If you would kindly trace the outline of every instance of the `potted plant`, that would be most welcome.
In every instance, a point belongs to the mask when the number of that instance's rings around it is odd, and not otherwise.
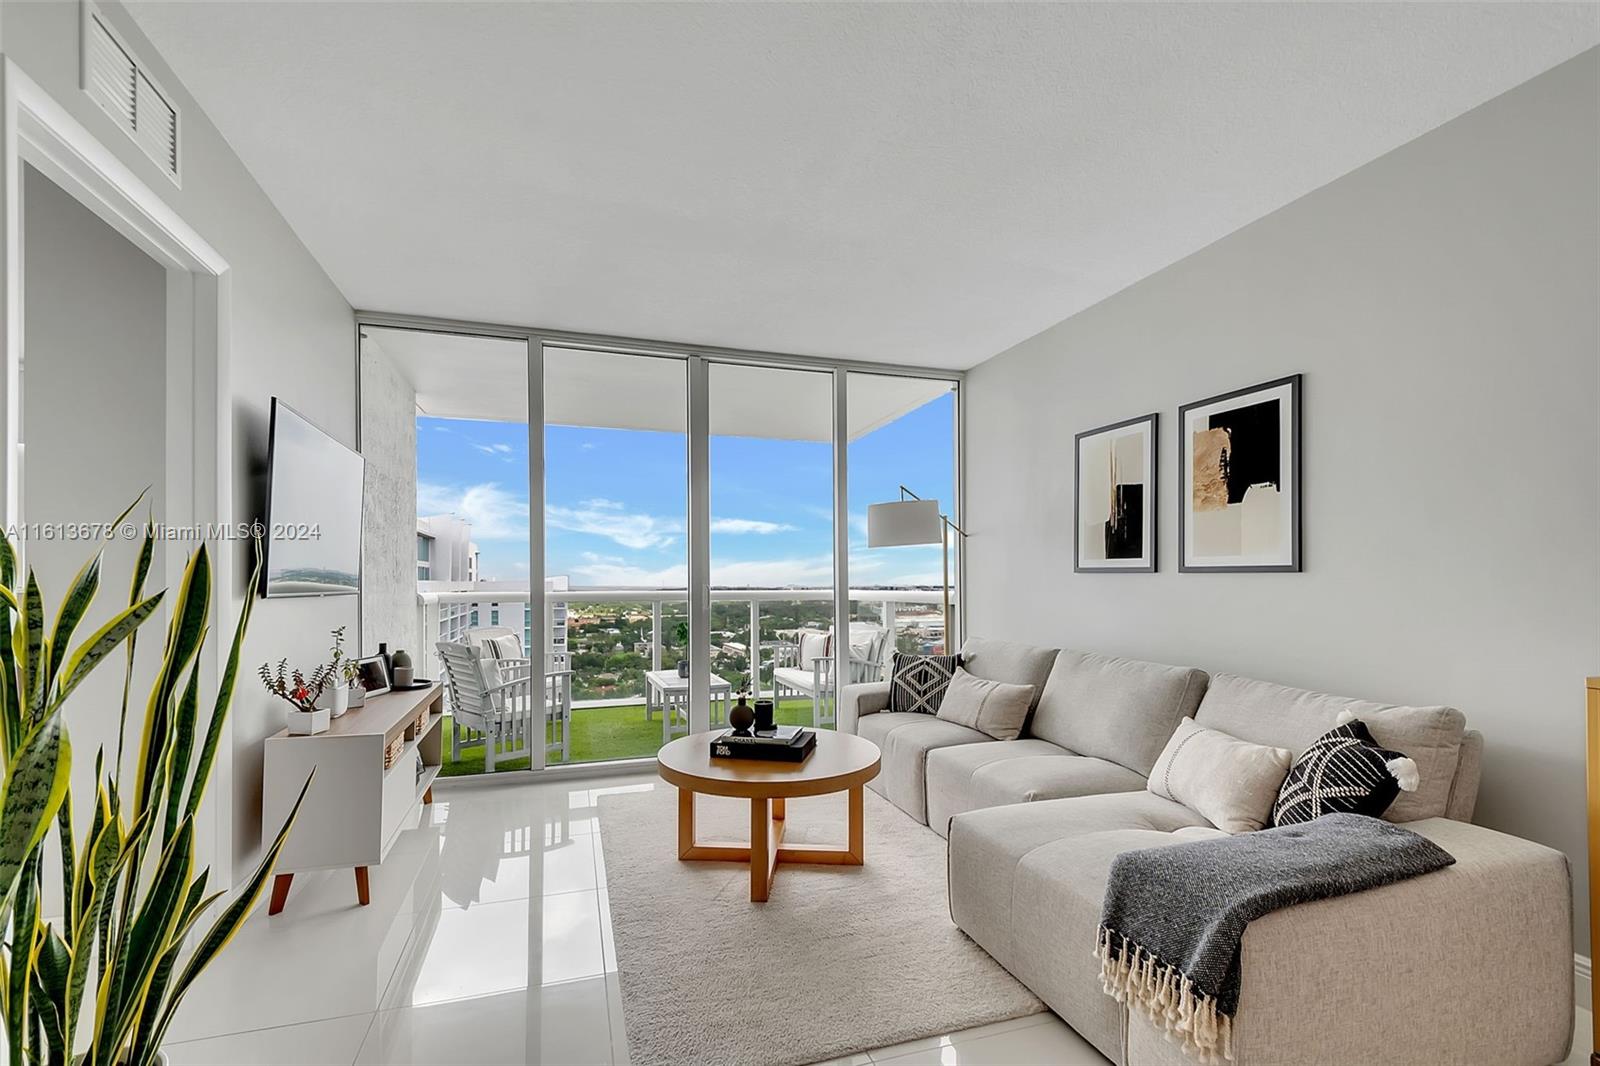
[[[676,624],[673,631],[676,642],[684,647],[686,651],[689,642],[690,630],[687,620],[679,620]],[[690,670],[690,663],[688,658],[679,658],[676,664],[677,673],[680,678],[688,678]]]
[[[359,676],[359,663],[344,653],[343,646],[346,627],[342,626],[332,630],[333,642],[330,652],[329,673],[326,703],[332,718],[339,718],[352,706],[357,705],[357,701],[352,698],[354,691],[365,692],[356,683]]]
[[[275,672],[270,664],[262,663],[257,672],[267,690],[288,703],[290,707],[286,714],[286,725],[291,734],[308,735],[327,731],[332,713],[329,708],[319,706],[319,701],[332,676],[331,667],[327,664],[318,665],[308,676],[299,669],[289,670],[287,658],[279,660]]]
[[[78,632],[99,591],[101,559],[98,553],[78,572],[57,612],[48,612],[33,572],[22,578],[12,545],[0,531],[0,758],[5,773],[0,806],[0,949],[11,990],[3,1017],[9,1062],[96,1066],[157,1066],[165,1060],[159,1048],[183,998],[260,902],[311,779],[258,866],[240,886],[215,885],[197,860],[197,818],[225,730],[253,601],[245,599],[214,696],[202,699],[203,648],[208,634],[213,575],[204,545],[190,557],[175,595],[144,593],[156,542],[147,524],[126,607],[87,637]],[[112,658],[124,658],[124,682],[116,753],[101,751],[75,796],[72,750],[64,706],[91,671]],[[160,664],[136,736],[137,750],[124,777],[123,760],[137,631],[165,603],[171,610]],[[74,698],[77,717],[97,712]],[[108,719],[118,708],[97,708]]]

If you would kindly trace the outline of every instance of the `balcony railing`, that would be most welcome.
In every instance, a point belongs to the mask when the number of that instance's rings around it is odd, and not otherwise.
[[[649,607],[648,638],[610,650],[611,654],[633,654],[647,659],[650,671],[673,667],[677,656],[686,652],[681,642],[665,639],[687,615],[687,591],[680,589],[575,589],[546,593],[546,630],[552,664],[560,667],[577,661],[596,644],[578,619],[590,613],[587,608],[610,605]],[[435,642],[463,640],[469,629],[497,626],[526,634],[529,591],[471,588],[452,591],[427,591],[418,593],[419,629],[425,646],[421,652],[427,676],[440,676]],[[885,664],[903,636],[911,635],[920,647],[943,642],[942,592],[936,589],[851,589],[851,620],[878,624],[895,635],[885,643]],[[762,694],[770,695],[770,673],[780,641],[762,639],[763,612],[777,605],[825,604],[833,601],[831,589],[713,589],[712,604],[743,603],[747,608],[745,652],[743,672],[749,672]],[[639,703],[645,698],[644,690],[599,694],[607,687],[605,675],[575,667],[576,708]],[[712,638],[712,670],[717,673],[719,661],[740,658],[728,650],[739,645],[725,629]],[[829,628],[832,619],[818,616],[809,628]],[[783,625],[784,633],[803,626]],[[629,624],[643,628],[643,618]]]

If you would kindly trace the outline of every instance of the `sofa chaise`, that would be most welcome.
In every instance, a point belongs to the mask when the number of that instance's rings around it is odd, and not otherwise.
[[[1147,790],[1145,780],[1183,717],[1249,742],[1302,752],[1348,710],[1368,725],[1377,741],[1417,762],[1418,787],[1397,797],[1384,816],[1440,844],[1457,862],[1445,870],[1370,891],[1276,911],[1250,925],[1242,942],[1242,995],[1233,1023],[1233,1051],[1238,1064],[1460,1063],[1547,1064],[1563,1060],[1570,1046],[1574,1008],[1571,881],[1566,857],[1558,851],[1473,824],[1483,740],[1453,708],[1392,706],[1295,689],[1247,678],[1082,652],[974,639],[962,648],[963,667],[980,678],[1035,686],[1035,701],[1020,738],[1004,742],[928,714],[890,713],[888,683],[848,687],[841,696],[839,726],[874,740],[882,750],[882,773],[869,786],[948,839],[949,907],[954,922],[1111,1060],[1128,1066],[1173,1066],[1193,1062],[1150,1021],[1104,994],[1092,949],[1111,862],[1118,854],[1221,833],[1194,810]]]

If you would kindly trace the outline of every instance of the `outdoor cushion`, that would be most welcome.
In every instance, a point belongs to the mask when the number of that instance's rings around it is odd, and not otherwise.
[[[1079,753],[1110,760],[1147,776],[1181,718],[1194,715],[1208,684],[1205,671],[1068,649],[1059,653],[1027,733]]]
[[[922,713],[888,712],[863,716],[857,724],[857,734],[879,745],[881,753],[880,773],[867,784],[918,821],[926,824],[926,757],[931,750],[954,745],[990,742],[990,738],[978,731]]]
[[[1366,724],[1378,744],[1413,758],[1420,776],[1417,790],[1402,793],[1382,816],[1388,821],[1401,822],[1446,815],[1465,730],[1464,714],[1454,708],[1397,706],[1303,690],[1228,674],[1213,675],[1195,718],[1198,724],[1252,742],[1286,748],[1298,758],[1310,745],[1336,725],[1339,712],[1347,710]]]
[[[1032,685],[1036,688],[1029,708],[1036,709],[1052,666],[1058,653],[1056,649],[1044,648],[1024,644],[970,637],[961,648],[961,666],[975,677],[1014,684]]]
[[[1067,797],[1136,791],[1146,787],[1142,775],[1106,760],[1076,755],[1044,740],[1026,739],[965,745],[930,751],[927,761],[928,825],[945,836],[950,817],[969,810]]]

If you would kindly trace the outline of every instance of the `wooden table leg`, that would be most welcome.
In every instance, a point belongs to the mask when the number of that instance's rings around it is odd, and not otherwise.
[[[358,899],[361,906],[367,906],[370,902],[368,867],[364,866],[356,866],[354,870]]]
[[[695,842],[694,793],[688,789],[678,788],[678,851],[680,859],[688,858],[693,851]]]
[[[431,805],[433,801],[432,787],[430,785],[425,791],[422,801],[424,805]]]
[[[750,899],[754,902],[766,902],[769,898],[774,862],[774,853],[771,844],[771,827],[769,801],[764,798],[753,798],[750,802],[750,832],[751,840],[749,856],[750,872]]]
[[[268,912],[269,916],[279,914],[283,909],[287,900],[294,875],[290,873],[280,873],[275,876],[271,893]]]
[[[853,865],[864,865],[864,794],[862,785],[858,785],[848,790],[848,846],[847,850]]]
[[[771,818],[775,820],[784,820],[786,816],[786,799],[781,797],[776,797],[771,800]]]

